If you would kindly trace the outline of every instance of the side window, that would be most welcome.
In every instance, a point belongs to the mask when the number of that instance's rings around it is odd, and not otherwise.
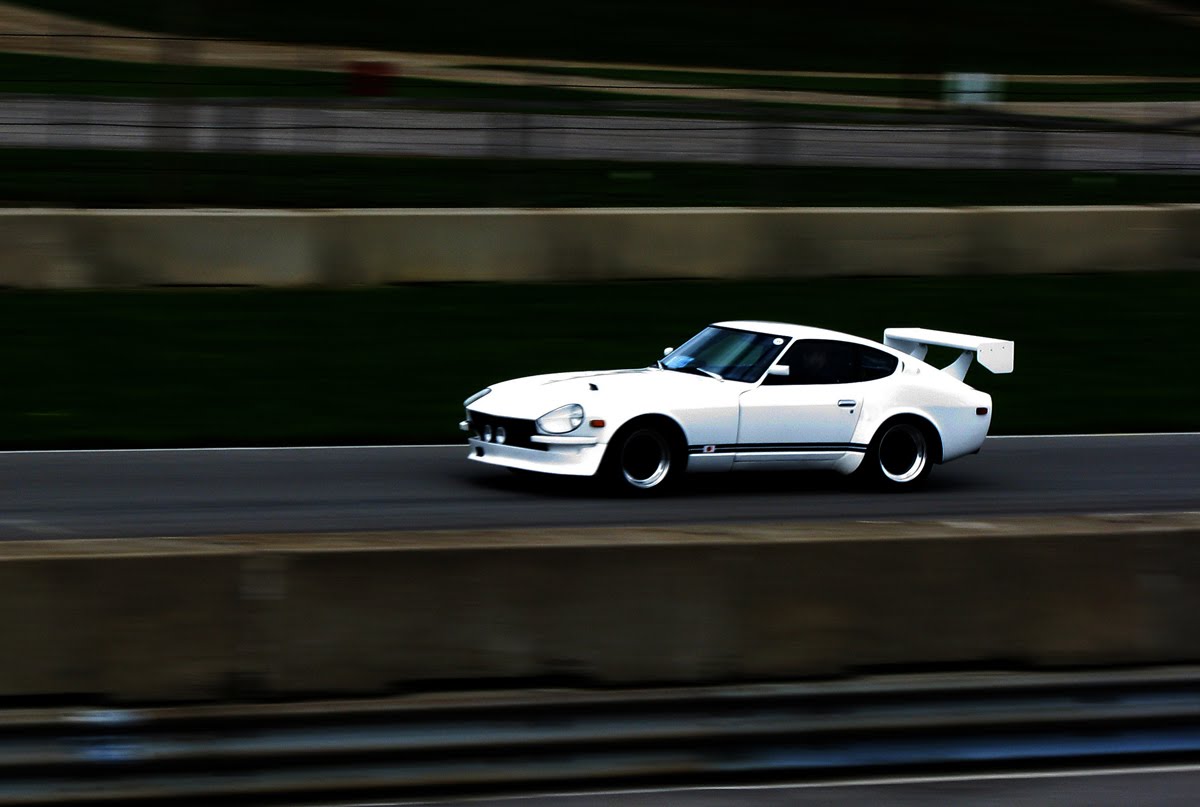
[[[849,343],[830,340],[803,340],[795,343],[779,362],[788,366],[790,371],[787,377],[768,376],[768,383],[802,385],[847,383],[857,380],[857,366],[855,346]]]
[[[865,381],[875,380],[892,375],[897,367],[899,361],[896,357],[871,347],[859,346],[860,380]]]

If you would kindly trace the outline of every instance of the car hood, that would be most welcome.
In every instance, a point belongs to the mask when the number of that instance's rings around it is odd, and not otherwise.
[[[725,382],[699,375],[650,368],[551,374],[520,378],[491,385],[491,392],[471,405],[471,409],[496,416],[534,419],[560,406],[575,403],[582,405],[586,411],[616,402],[626,403],[638,401],[655,404],[655,408],[667,408],[676,399],[694,400],[699,396],[716,393],[719,388],[740,388],[744,386],[735,382]]]

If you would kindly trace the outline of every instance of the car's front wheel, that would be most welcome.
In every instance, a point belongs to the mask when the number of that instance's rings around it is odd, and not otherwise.
[[[619,433],[609,447],[606,455],[603,473],[609,483],[619,490],[629,494],[646,495],[663,492],[673,485],[684,468],[686,456],[672,435],[655,423],[635,424]]]
[[[894,490],[906,490],[920,487],[928,477],[933,461],[933,442],[927,427],[913,420],[900,420],[886,423],[875,435],[864,459],[862,470],[867,478],[882,487]]]

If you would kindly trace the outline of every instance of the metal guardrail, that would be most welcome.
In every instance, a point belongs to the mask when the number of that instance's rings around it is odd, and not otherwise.
[[[1177,119],[1145,123],[1092,120],[971,108],[924,116],[908,111],[765,109],[749,105],[684,102],[545,102],[396,99],[177,99],[26,95],[0,95],[0,147],[284,154],[406,156],[459,158],[646,161],[842,167],[854,165],[875,167],[1165,172],[1196,172],[1200,166],[1194,146],[1193,112],[1181,112]]]
[[[1152,755],[1156,758],[1200,752],[1200,670],[1190,668],[1115,673],[896,677],[825,683],[602,692],[549,690],[411,696],[379,700],[112,709],[36,709],[0,711],[0,804],[109,803],[148,800],[264,800],[459,790],[486,791],[516,787],[745,780],[922,767],[1027,763]]]

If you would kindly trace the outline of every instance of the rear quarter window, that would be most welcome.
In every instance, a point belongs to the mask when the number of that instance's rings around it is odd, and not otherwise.
[[[865,381],[877,380],[892,375],[898,366],[899,360],[895,356],[876,349],[865,346],[860,346],[859,362],[860,368],[860,380]]]

